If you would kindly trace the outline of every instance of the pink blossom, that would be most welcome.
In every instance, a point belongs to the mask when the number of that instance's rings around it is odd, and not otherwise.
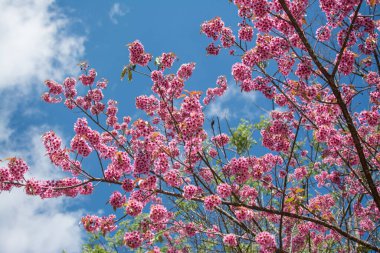
[[[131,199],[127,201],[126,206],[126,213],[134,217],[140,214],[143,208],[143,204],[141,202],[134,199]]]
[[[189,200],[196,196],[198,191],[198,187],[197,187],[193,185],[186,185],[185,187],[184,185],[183,191],[183,195],[185,199]]]
[[[182,64],[178,70],[177,72],[177,76],[182,79],[184,80],[188,80],[192,74],[195,68],[195,63],[189,63],[187,64]]]
[[[229,137],[225,134],[222,134],[218,135],[214,137],[212,137],[212,141],[216,144],[217,147],[221,147],[226,145],[229,141]]]
[[[273,250],[276,248],[276,244],[275,237],[271,234],[265,231],[266,232],[261,232],[257,234],[255,238],[256,242],[260,245],[261,249],[266,250]]]
[[[152,205],[150,211],[150,216],[149,216],[153,223],[159,223],[165,220],[166,220],[167,216],[167,211],[165,207],[161,205]]]
[[[224,183],[217,185],[217,189],[218,195],[222,198],[227,198],[231,195],[232,191],[232,187],[228,184]]]
[[[141,246],[143,239],[142,241],[141,235],[138,231],[135,231],[131,232],[127,232],[124,236],[124,244],[133,249],[137,248]]]
[[[304,166],[300,167],[299,167],[295,169],[294,175],[297,180],[302,180],[307,174],[308,173],[306,167]]]
[[[239,39],[246,41],[251,41],[253,36],[253,28],[250,26],[246,25],[242,25],[239,30],[238,35]]]
[[[237,239],[235,234],[228,234],[223,236],[223,243],[228,246],[233,247],[237,246],[238,244]]]
[[[26,162],[19,158],[11,158],[9,162],[8,161],[8,166],[10,174],[11,175],[13,180],[21,180],[26,172],[28,171],[28,164],[27,166]]]
[[[206,34],[207,37],[211,37],[214,40],[216,40],[219,36],[222,31],[222,29],[224,26],[224,22],[218,17],[215,18],[209,21],[205,22],[201,25],[201,32],[205,34]]]
[[[126,201],[126,196],[123,196],[120,192],[116,191],[111,194],[109,202],[114,209],[121,208],[124,204]]]
[[[205,197],[204,201],[205,209],[209,211],[213,211],[215,208],[221,204],[221,198],[219,196],[215,195],[210,195],[206,197]]]
[[[250,79],[251,77],[251,69],[247,66],[241,63],[235,63],[232,67],[232,74],[235,80],[241,82],[247,79]]]

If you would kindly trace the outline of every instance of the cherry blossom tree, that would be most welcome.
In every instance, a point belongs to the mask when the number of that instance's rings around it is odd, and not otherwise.
[[[216,87],[207,89],[205,95],[198,91],[187,91],[184,86],[195,70],[196,63],[184,63],[177,69],[172,68],[177,56],[170,51],[154,58],[138,40],[129,44],[130,59],[120,75],[129,79],[138,74],[150,79],[152,93],[135,98],[136,108],[145,112],[145,117],[136,119],[119,115],[117,101],[104,98],[102,91],[107,87],[106,79],[97,79],[97,72],[85,64],[81,65],[83,73],[78,79],[69,77],[61,83],[50,80],[45,83],[48,90],[42,97],[47,103],[62,103],[69,109],[83,114],[74,124],[75,134],[66,148],[53,130],[44,134],[42,140],[52,164],[68,173],[69,177],[58,180],[37,180],[23,176],[29,169],[26,161],[16,157],[8,159],[6,167],[0,168],[0,191],[9,191],[14,187],[24,187],[26,194],[47,198],[92,194],[96,183],[108,184],[114,191],[107,200],[115,212],[103,217],[88,215],[80,220],[85,230],[98,236],[111,235],[113,250],[132,250],[142,252],[380,252],[380,177],[379,130],[380,66],[377,39],[380,26],[376,9],[379,0],[324,0],[316,1],[294,0],[233,0],[241,20],[236,33],[218,16],[201,24],[201,32],[212,40],[206,49],[207,55],[216,55],[227,49],[237,62],[232,66],[232,77],[242,92],[260,92],[278,109],[270,112],[269,116],[254,124],[244,121],[237,127],[232,129],[218,118],[213,119],[208,132],[203,111],[229,88],[227,77],[221,76],[216,79]],[[259,129],[261,136],[260,142],[267,152],[264,156],[255,156],[253,129]],[[85,162],[91,158],[98,159],[95,169]],[[78,94],[77,85],[85,86],[85,94]],[[96,250],[106,250],[98,245]]]

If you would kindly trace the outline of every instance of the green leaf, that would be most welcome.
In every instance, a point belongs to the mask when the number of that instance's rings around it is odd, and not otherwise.
[[[289,203],[294,201],[295,199],[295,197],[292,197],[287,199],[286,198],[285,203]]]
[[[268,63],[266,61],[262,61],[257,64],[260,68],[265,69],[267,67]]]
[[[131,81],[132,79],[132,71],[129,67],[128,69],[128,80]]]
[[[230,144],[236,148],[238,154],[242,154],[250,149],[252,145],[256,143],[253,139],[252,137],[253,133],[253,128],[254,126],[247,121],[245,120],[241,120],[240,123],[237,128],[232,129],[232,135],[230,140]]]
[[[154,64],[157,66],[160,66],[161,62],[161,57],[156,57],[155,60]]]
[[[124,67],[121,73],[121,80],[123,80],[125,76],[128,69],[128,66],[124,66]]]

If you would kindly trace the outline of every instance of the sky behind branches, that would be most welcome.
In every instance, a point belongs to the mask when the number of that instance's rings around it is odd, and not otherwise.
[[[120,81],[120,74],[124,65],[128,64],[128,52],[126,44],[138,39],[144,44],[146,51],[158,57],[163,52],[174,52],[179,60],[173,67],[173,73],[182,63],[195,62],[197,66],[192,78],[186,83],[186,90],[200,90],[204,92],[210,87],[215,87],[215,81],[219,75],[226,75],[231,88],[226,95],[206,108],[207,123],[214,117],[228,118],[232,126],[242,117],[253,121],[258,119],[259,115],[265,114],[271,105],[263,104],[260,95],[254,93],[241,96],[230,74],[232,64],[240,59],[229,56],[227,50],[217,57],[206,56],[205,48],[210,43],[209,39],[199,33],[201,22],[220,16],[235,32],[238,21],[235,8],[228,0],[188,1],[178,1],[174,0],[154,1],[143,0],[137,1],[43,0],[2,0],[0,4],[1,13],[0,18],[0,97],[0,160],[14,155],[25,158],[31,168],[29,176],[37,178],[58,178],[64,176],[62,172],[52,166],[45,155],[40,138],[45,131],[53,130],[59,133],[68,146],[73,133],[73,123],[83,115],[66,110],[62,104],[50,105],[43,103],[40,97],[44,89],[44,80],[51,79],[61,82],[67,76],[79,76],[78,63],[85,60],[98,72],[99,79],[103,77],[109,80],[109,86],[105,92],[106,98],[113,98],[119,101],[120,115],[129,115],[135,119],[143,114],[134,107],[136,96],[149,93],[151,84],[149,79],[135,76],[132,82]],[[107,211],[106,198],[95,198],[94,196],[108,196],[100,192],[108,186],[99,186],[92,197],[81,197],[77,199],[69,199],[65,198],[42,201],[36,198],[26,196],[20,189],[0,194],[0,216],[2,220],[0,227],[0,243],[2,252],[60,252],[64,249],[68,252],[78,252],[85,237],[84,231],[79,225],[81,214]]]

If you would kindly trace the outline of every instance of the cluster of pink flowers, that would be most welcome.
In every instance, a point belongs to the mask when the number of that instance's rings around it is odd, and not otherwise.
[[[308,79],[312,73],[312,64],[311,59],[309,59],[305,58],[299,63],[295,72],[295,74],[299,77],[303,79]]]
[[[89,71],[88,69],[88,74],[82,74],[79,78],[79,79],[82,83],[85,86],[89,86],[93,84],[97,75],[97,71],[96,73],[95,69],[90,69]]]
[[[107,117],[106,124],[109,126],[116,127],[118,124],[117,111],[118,113],[117,102],[114,100],[109,100],[107,103],[107,108],[106,113]]]
[[[110,197],[109,202],[112,207],[116,210],[118,208],[120,208],[125,204],[126,200],[126,196],[123,196],[120,192],[116,191],[115,192],[114,191]]]
[[[242,24],[240,28],[238,34],[239,39],[246,41],[251,41],[253,37],[253,28],[250,26],[246,24]]]
[[[245,185],[240,189],[239,193],[240,197],[242,200],[243,201],[248,201],[248,203],[254,203],[254,202],[258,196],[259,195],[257,190],[254,188],[247,185]]]
[[[140,181],[139,185],[140,189],[152,191],[156,189],[157,187],[157,177],[156,177],[152,175]]]
[[[234,247],[238,245],[238,242],[235,234],[227,234],[223,236],[223,243],[228,246],[233,247]]]
[[[261,132],[263,139],[263,145],[268,148],[275,151],[283,151],[285,152],[289,149],[290,145],[289,136],[290,138],[291,134],[289,127],[286,122],[283,122],[279,120],[274,120],[271,125],[264,130],[261,131]]]
[[[233,46],[235,42],[235,37],[231,29],[227,27],[223,27],[222,30],[221,34],[221,38],[222,46],[225,48],[229,48]]]
[[[249,163],[247,158],[243,157],[238,157],[240,158],[232,158],[228,164],[223,167],[223,173],[227,176],[236,178],[234,180],[234,181],[239,184],[244,184],[250,177],[251,176],[249,172]]]
[[[199,174],[203,180],[205,180],[207,183],[211,183],[214,178],[213,175],[212,171],[208,168],[202,168],[199,170]]]
[[[192,222],[190,222],[186,224],[184,230],[184,231],[186,235],[187,236],[191,237],[196,235],[197,231],[197,229],[194,223]]]
[[[329,194],[325,194],[327,195],[317,196],[311,199],[308,206],[311,210],[318,211],[325,215],[330,214],[330,209],[335,205],[335,201],[331,195]]]
[[[247,208],[241,207],[234,211],[234,213],[236,217],[239,221],[245,221],[252,220],[254,218],[253,211]]]
[[[247,66],[252,68],[255,65],[260,61],[259,56],[257,53],[257,48],[253,48],[245,52],[242,58],[242,60],[243,64]]]
[[[52,103],[57,103],[61,102],[61,100],[63,99],[54,97],[55,96],[60,95],[63,91],[63,89],[62,85],[59,84],[54,81],[48,80],[45,83],[45,84],[49,89],[49,91],[44,93],[42,96],[42,97],[45,102]]]
[[[223,133],[223,134],[218,135],[211,138],[213,139],[210,139],[214,142],[217,147],[221,147],[226,145],[227,143],[228,145],[229,139],[228,135],[227,135]]]
[[[355,58],[355,54],[351,51],[349,50],[345,50],[343,53],[340,63],[337,70],[345,75],[349,75],[354,69]],[[337,55],[336,62],[338,58],[338,56]]]
[[[11,158],[8,163],[9,174],[11,179],[16,181],[21,180],[22,180],[24,175],[28,170],[29,168],[25,161],[19,158]]]
[[[129,199],[126,204],[126,213],[129,215],[134,217],[140,214],[143,208],[143,203],[140,202],[140,201],[133,199]]]
[[[167,209],[162,205],[152,205],[150,211],[150,216],[149,216],[152,222],[157,223],[163,222],[168,218]]]
[[[25,190],[28,195],[36,195],[42,198],[54,198],[62,196],[76,197],[78,194],[87,195],[91,194],[93,191],[93,187],[92,182],[84,183],[80,180],[76,178],[65,178],[58,180],[40,180],[30,179],[26,180],[25,185]]]
[[[215,18],[209,21],[204,22],[201,26],[201,32],[205,34],[206,36],[212,38],[215,42],[219,37],[221,42],[223,48],[229,48],[235,44],[235,40],[236,40],[231,29],[227,27],[224,26],[224,22],[222,21],[220,17],[215,17]],[[219,51],[219,47],[215,46],[212,42],[207,48],[207,53],[211,55],[217,55]],[[250,36],[249,33],[249,27],[246,31],[242,32],[241,36],[245,36],[243,37],[248,40]]]
[[[73,101],[73,97],[74,99],[77,94],[76,85],[76,80],[73,78],[68,77],[68,78],[65,79],[63,83],[64,91],[64,96],[66,97],[65,104],[67,108],[72,109],[76,107],[75,103]]]
[[[278,66],[280,73],[284,75],[285,76],[289,75],[292,69],[293,64],[294,66],[295,61],[291,56],[285,55],[284,56],[280,58],[277,60]]]
[[[50,90],[42,95],[42,99],[46,102],[51,103],[58,103],[62,101],[62,98],[59,96],[63,93],[66,99],[65,100],[65,104],[69,109],[73,109],[76,106],[74,102],[73,103],[73,98],[77,95],[77,91],[75,87],[76,83],[76,80],[72,78],[66,78],[63,83],[63,85],[51,80],[46,80],[45,84],[49,89]],[[86,85],[88,85],[92,84],[91,80],[93,81],[92,77],[95,78],[96,74],[95,70],[92,69],[89,71],[90,75],[87,79],[86,77],[88,76],[83,75],[79,78],[84,81]]]
[[[28,166],[22,159],[18,158],[10,158],[7,168],[0,168],[0,192],[3,191],[9,191],[14,185],[11,183],[14,182],[20,181],[24,179],[24,174],[29,170]]]
[[[145,53],[143,45],[138,41],[136,40],[128,45],[128,47],[130,54],[130,62],[131,64],[135,64],[143,66],[145,66],[151,61],[152,57],[149,53]]]
[[[181,79],[184,80],[188,80],[191,76],[195,68],[195,63],[188,63],[186,64],[182,64],[178,70],[177,72],[177,76]]]
[[[169,185],[173,187],[179,187],[183,182],[179,173],[179,170],[173,169],[164,174],[164,178],[165,182]]]
[[[201,32],[205,34],[206,34],[207,37],[211,37],[213,40],[217,40],[224,26],[224,23],[219,16],[209,21],[205,22],[201,25]]]
[[[252,74],[251,68],[241,63],[235,63],[232,67],[232,74],[235,80],[239,82],[243,82],[244,80],[252,78],[251,77],[251,72]]]
[[[107,217],[100,217],[93,215],[88,215],[84,217],[82,217],[81,222],[86,230],[87,231],[92,233],[100,231],[105,235],[106,233],[114,231],[117,227],[114,223],[115,221],[116,216],[112,214]]]
[[[255,24],[255,28],[256,28],[261,32],[267,33],[268,32],[273,28],[274,21],[270,16],[266,16],[257,20],[257,22]]]
[[[131,192],[134,188],[134,183],[132,179],[126,179],[122,182],[122,186],[123,190],[125,190],[127,192]]]
[[[188,200],[189,200],[196,196],[199,192],[199,190],[197,186],[191,185],[187,185],[183,187],[183,197]]]
[[[161,70],[165,70],[166,69],[171,68],[176,58],[175,54],[171,52],[172,53],[163,53],[161,57],[159,57],[159,61],[158,59],[159,65]]]
[[[211,211],[212,211],[222,203],[221,198],[217,195],[209,195],[204,198],[204,205],[206,210]]]
[[[91,147],[83,137],[76,135],[71,141],[71,147],[73,151],[77,151],[78,154],[84,156],[82,157],[87,157],[93,150]]]
[[[217,191],[218,195],[222,198],[227,198],[231,196],[232,192],[232,188],[229,184],[225,183],[224,183],[217,185]]]
[[[226,76],[219,76],[216,83],[217,83],[217,87],[215,88],[208,88],[206,93],[206,97],[203,99],[203,103],[207,105],[208,104],[217,96],[221,96],[224,94],[227,89],[227,81],[225,77]]]
[[[107,168],[104,172],[106,179],[113,181],[119,180],[122,176],[126,174],[130,174],[132,171],[132,167],[130,163],[130,159],[127,153],[125,152],[115,150],[115,148],[105,148],[104,153],[105,154],[100,154],[103,156],[109,158],[111,158],[111,163],[108,164]],[[107,146],[101,146],[101,148],[106,147]]]
[[[305,166],[301,166],[301,167],[296,168],[294,172],[294,175],[297,180],[301,180],[308,174],[307,170]]]
[[[344,29],[343,29],[339,31],[337,37],[338,44],[341,46],[343,46],[344,41],[345,41],[347,36],[348,30]],[[355,44],[357,41],[357,39],[355,34],[352,30],[350,34],[349,34],[346,46],[350,47],[351,46],[355,45]]]
[[[136,99],[136,108],[143,110],[149,115],[153,115],[153,114],[159,107],[159,100],[152,95],[151,96],[141,95],[143,96],[138,96]]]
[[[220,50],[220,46],[215,46],[215,44],[214,43],[210,43],[206,48],[206,51],[208,55],[218,55]]]
[[[318,40],[323,42],[329,40],[331,35],[331,29],[327,26],[323,26],[319,27],[316,31],[316,36]]]
[[[272,252],[274,251],[276,247],[276,243],[275,238],[273,235],[268,232],[261,232],[257,234],[255,238],[256,242],[260,245],[261,250],[264,252]]]
[[[142,240],[141,235],[138,231],[135,231],[131,232],[127,232],[124,236],[124,244],[133,249],[135,249],[141,246],[143,239]]]

